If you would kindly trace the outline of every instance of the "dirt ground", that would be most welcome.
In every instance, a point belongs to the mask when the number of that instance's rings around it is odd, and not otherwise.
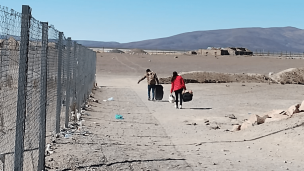
[[[254,73],[268,75],[269,71],[276,73],[289,68],[298,68],[303,67],[304,59],[287,59],[260,57],[212,56],[198,56],[181,55],[177,57],[170,55],[135,55],[108,53],[98,53],[96,77],[99,88],[94,91],[94,98],[98,99],[99,103],[92,103],[93,106],[82,115],[84,126],[78,131],[71,131],[65,139],[62,135],[51,143],[54,153],[46,157],[47,170],[156,170],[179,170],[183,171],[220,170],[226,171],[243,170],[253,171],[266,170],[304,170],[303,160],[304,120],[304,113],[295,114],[292,118],[275,122],[266,123],[235,132],[229,131],[233,124],[241,123],[255,113],[260,115],[277,108],[285,110],[296,103],[301,103],[304,99],[303,85],[297,84],[273,84],[252,82],[230,83],[190,83],[185,86],[194,91],[194,100],[183,104],[183,109],[175,109],[173,104],[168,102],[170,84],[164,84],[164,97],[162,101],[147,101],[147,84],[145,80],[137,85],[137,81],[144,75],[145,69],[149,68],[156,72],[159,77],[169,77],[173,71],[181,72],[200,71],[231,73]],[[116,114],[122,115],[124,119],[115,119]],[[232,114],[238,119],[231,119],[226,116]],[[114,100],[108,100],[111,96]]]

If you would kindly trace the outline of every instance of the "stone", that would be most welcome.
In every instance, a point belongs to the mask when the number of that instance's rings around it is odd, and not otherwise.
[[[303,100],[300,106],[299,109],[302,113],[304,110],[304,101]]]
[[[215,129],[219,129],[221,128],[217,125],[215,126],[211,126],[211,129],[217,130]]]
[[[296,113],[297,113],[301,112],[299,110],[300,104],[296,104],[291,106],[290,106],[287,111],[287,115],[290,116],[291,116]]]
[[[265,119],[265,123],[277,121],[283,120],[289,118],[289,116],[285,115],[281,115],[279,116],[278,116],[274,118],[267,118]]]
[[[260,120],[259,119],[259,124],[265,123],[265,120],[270,117],[268,115],[264,115],[264,116],[259,118]]]
[[[278,115],[286,115],[286,111],[282,110],[273,110],[271,111],[270,111],[264,114],[265,115],[267,115],[272,118],[276,117]]]
[[[231,114],[227,116],[228,118],[233,119],[237,119],[234,114]]]
[[[277,115],[274,115],[270,118],[273,118],[280,119],[280,120],[289,118],[291,116],[285,115],[275,114]]]
[[[204,119],[204,123],[208,123],[210,121],[208,119]]]
[[[248,128],[253,126],[254,125],[250,122],[248,121],[244,121],[246,122],[243,122],[240,129],[243,130],[248,129]]]
[[[263,124],[264,123],[266,118],[268,118],[268,115],[266,115],[262,117],[261,117],[258,115],[251,115],[249,119],[248,118],[248,122],[252,124],[252,125],[256,125]]]
[[[233,125],[232,129],[231,130],[232,132],[239,131],[241,129],[241,125]]]

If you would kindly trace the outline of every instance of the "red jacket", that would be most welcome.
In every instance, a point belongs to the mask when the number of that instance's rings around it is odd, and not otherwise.
[[[183,89],[187,90],[186,89],[186,87],[184,81],[182,77],[178,75],[174,81],[172,82],[171,83],[171,93],[174,91],[184,88]]]

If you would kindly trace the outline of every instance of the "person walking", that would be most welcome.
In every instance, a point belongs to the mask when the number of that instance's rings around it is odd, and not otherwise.
[[[176,100],[175,103],[176,101],[175,108],[178,109],[182,109],[182,103],[183,99],[182,96],[183,90],[187,90],[186,89],[185,83],[182,77],[178,75],[176,71],[175,72],[174,70],[173,75],[171,79],[171,95],[174,90],[175,94],[175,98]],[[178,105],[178,95],[180,100],[180,104],[178,108]]]
[[[159,84],[159,81],[157,76],[155,72],[154,72],[149,69],[148,70],[147,68],[146,73],[138,82],[138,84],[143,80],[146,78],[147,78],[148,88],[148,98],[149,102],[150,100],[154,101],[155,99],[155,87],[156,83]],[[151,89],[152,91],[152,98],[149,97],[151,97],[150,95]]]

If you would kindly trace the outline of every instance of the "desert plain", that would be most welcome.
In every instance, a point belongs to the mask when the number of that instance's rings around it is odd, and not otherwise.
[[[289,59],[282,57],[252,56],[221,56],[183,55],[161,55],[106,53],[97,53],[96,74],[97,87],[93,91],[93,98],[99,102],[90,102],[90,106],[80,118],[84,121],[81,130],[72,134],[68,137],[57,138],[55,142],[51,142],[54,153],[46,156],[46,165],[48,170],[120,170],[169,171],[173,170],[188,171],[258,171],[265,170],[269,171],[292,170],[297,171],[304,170],[303,146],[304,136],[304,113],[300,112],[287,119],[255,125],[239,131],[231,131],[233,125],[241,124],[253,115],[263,116],[267,112],[274,110],[286,110],[294,104],[301,104],[304,99],[304,88],[302,84],[282,84],[275,82],[244,80],[234,82],[210,83],[187,83],[186,87],[194,92],[193,101],[183,103],[183,109],[175,109],[173,104],[168,102],[171,84],[162,84],[164,88],[164,96],[162,101],[147,101],[147,81],[145,80],[137,84],[138,80],[143,77],[147,68],[157,73],[158,78],[169,78],[173,71],[184,72],[198,71],[224,73],[236,73],[240,74],[253,73],[268,76],[290,68],[303,68],[304,58]],[[124,119],[115,119],[116,114],[122,115]]]

